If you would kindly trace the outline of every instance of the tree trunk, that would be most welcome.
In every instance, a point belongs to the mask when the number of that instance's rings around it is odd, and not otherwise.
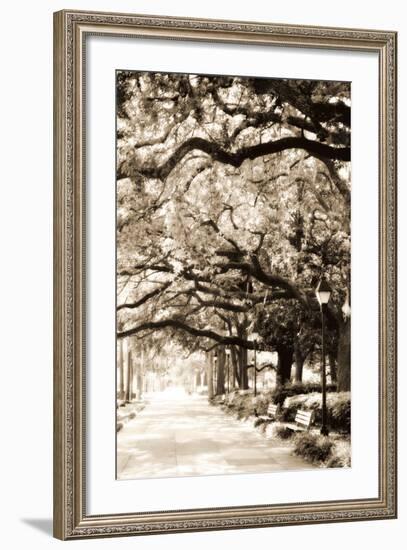
[[[230,381],[229,384],[230,384],[229,387],[230,391],[233,391],[235,388],[235,382],[236,378],[235,374],[235,370],[234,366],[232,362],[232,353],[230,352],[228,359],[229,363],[228,364]]]
[[[141,348],[140,355],[140,359],[137,371],[136,384],[137,382],[137,399],[141,399],[142,398],[143,390],[143,383],[144,361],[144,350],[145,349]]]
[[[140,366],[140,358],[139,349],[134,350],[133,348],[133,351],[135,351],[135,356],[132,355],[132,373],[131,371],[132,377],[132,397],[134,396],[135,399],[137,399],[138,388],[137,385],[138,373]]]
[[[201,375],[200,371],[197,371],[195,377],[195,387],[196,389],[200,387],[201,385]]]
[[[223,395],[225,392],[225,361],[226,355],[224,346],[218,346],[217,363],[217,376],[216,395]]]
[[[240,381],[239,388],[243,390],[249,389],[248,378],[248,371],[247,367],[248,357],[247,348],[239,348],[239,369]]]
[[[293,348],[291,347],[282,346],[277,349],[278,355],[278,360],[276,378],[276,386],[282,386],[291,379],[291,369],[293,361]]]
[[[142,396],[142,386],[143,382],[142,377],[140,374],[137,374],[136,380],[137,388],[137,399],[140,400]]]
[[[296,344],[294,351],[295,373],[295,379],[294,377],[295,382],[302,382],[303,370],[304,361],[305,359],[300,350],[298,346]]]
[[[330,375],[331,383],[336,383],[337,381],[337,371],[336,358],[334,353],[330,353],[328,357],[329,357],[329,371]]]
[[[132,360],[132,353],[130,348],[129,346],[127,353],[127,383],[126,400],[127,402],[131,402],[132,398],[133,375]]]
[[[245,348],[237,347],[238,354],[239,370],[239,388],[243,390],[249,389],[248,378],[248,371],[247,367],[248,361],[248,350]],[[238,324],[237,328],[237,332],[238,336],[244,340],[247,340],[247,331],[244,324]]]
[[[206,353],[206,361],[207,377],[208,395],[208,399],[212,399],[214,395],[213,380],[213,353],[214,352],[210,351]]]
[[[241,381],[240,377],[239,364],[238,353],[235,346],[231,346],[231,357],[232,363],[233,379],[236,380],[239,388],[241,387]],[[234,388],[234,383],[233,386]]]
[[[302,373],[304,368],[304,364],[305,358],[301,351],[300,347],[297,341],[295,341],[294,344],[294,361],[295,365],[294,380],[296,382],[302,382]]]
[[[351,370],[350,366],[351,354],[351,321],[349,319],[340,323],[339,330],[338,348],[337,357],[337,391],[350,391],[351,385]]]
[[[124,399],[125,397],[124,374],[124,366],[123,345],[123,339],[119,339],[119,356],[118,360],[119,364],[119,399]]]

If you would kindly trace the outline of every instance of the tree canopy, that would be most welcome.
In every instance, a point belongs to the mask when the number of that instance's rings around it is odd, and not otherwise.
[[[119,337],[172,338],[191,350],[210,349],[217,345],[229,345],[236,353],[255,347],[249,333],[255,329],[261,334],[264,344],[284,355],[284,350],[300,351],[305,358],[318,338],[318,308],[314,290],[322,274],[334,289],[329,308],[329,329],[338,354],[338,380],[344,389],[349,387],[350,273],[350,83],[339,82],[131,72],[117,72],[117,280]]]

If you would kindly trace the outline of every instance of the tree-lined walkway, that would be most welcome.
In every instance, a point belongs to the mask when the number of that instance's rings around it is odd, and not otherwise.
[[[189,396],[180,390],[169,390],[154,396],[144,410],[117,434],[117,479],[124,479],[181,476],[270,472],[284,470],[311,469],[312,465],[292,455],[290,447],[279,440],[273,441],[268,440],[248,424],[244,424],[226,414],[217,407],[212,407],[204,396]]]

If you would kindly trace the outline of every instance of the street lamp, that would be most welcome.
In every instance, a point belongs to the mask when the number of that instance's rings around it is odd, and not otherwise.
[[[322,335],[322,363],[321,367],[322,391],[322,424],[320,432],[323,435],[329,435],[329,430],[327,426],[327,417],[326,394],[326,376],[325,353],[325,312],[332,292],[331,288],[323,276],[316,287],[316,296],[320,305],[321,313]]]
[[[250,339],[253,343],[254,345],[254,395],[256,398],[257,394],[257,358],[256,354],[257,350],[257,343],[260,338],[259,334],[255,332],[253,332],[250,337]]]

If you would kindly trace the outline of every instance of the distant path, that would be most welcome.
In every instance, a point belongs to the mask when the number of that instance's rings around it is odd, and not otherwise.
[[[290,448],[273,444],[249,425],[240,422],[231,416],[227,415],[218,407],[210,406],[205,396],[189,396],[180,391],[166,391],[153,397],[142,412],[126,424],[118,434],[117,445],[118,452],[117,469],[117,479],[129,479],[153,477],[166,477],[267,472],[284,470],[312,469],[312,465],[291,454]]]

